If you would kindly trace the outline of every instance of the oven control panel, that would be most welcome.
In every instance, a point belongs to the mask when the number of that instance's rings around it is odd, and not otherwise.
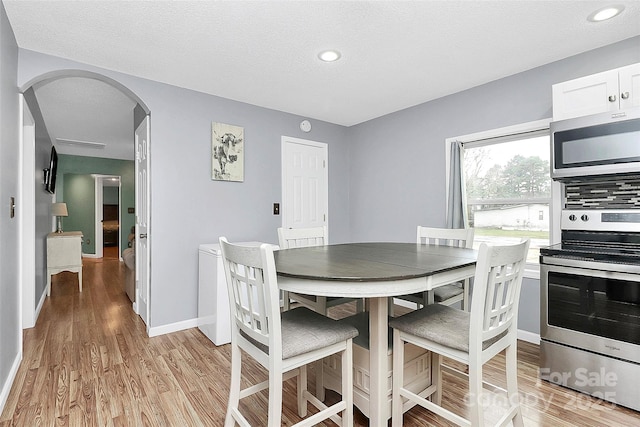
[[[608,231],[635,232],[640,232],[640,209],[620,210],[576,210],[566,209],[561,211],[561,230]]]

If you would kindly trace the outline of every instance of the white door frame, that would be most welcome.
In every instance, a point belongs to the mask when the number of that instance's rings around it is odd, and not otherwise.
[[[103,258],[103,233],[102,226],[103,214],[102,210],[103,200],[102,175],[93,175],[94,179],[94,251],[94,255],[88,257]]]
[[[95,258],[104,258],[103,222],[104,186],[105,180],[110,180],[114,178],[117,178],[119,182],[118,187],[119,191],[118,196],[118,205],[119,207],[118,218],[120,226],[122,223],[120,216],[121,208],[121,176],[117,175],[93,175],[95,179],[95,216],[94,220],[95,232],[94,242],[95,246]],[[122,230],[119,230],[118,235],[118,254],[121,254],[121,246],[122,240],[121,238]]]
[[[281,166],[282,170],[281,174],[282,178],[282,204],[281,209],[282,223],[282,227],[286,228],[290,226],[287,222],[287,217],[286,210],[290,201],[291,194],[287,194],[287,185],[288,173],[287,164],[285,156],[286,150],[286,146],[290,144],[297,144],[311,146],[319,148],[324,151],[324,156],[326,159],[326,164],[324,168],[324,182],[326,191],[324,192],[325,200],[324,199],[325,213],[324,222],[327,227],[329,223],[328,182],[328,144],[320,142],[285,136],[282,136],[281,141]]]
[[[20,134],[19,138],[20,142],[19,180],[20,196],[19,200],[20,208],[18,212],[20,233],[19,238],[20,254],[19,281],[21,285],[20,304],[21,329],[30,328],[35,326],[37,314],[35,299],[35,187],[33,182],[35,174],[35,122],[22,92],[19,96],[20,123],[19,130]],[[20,346],[22,350],[22,333],[20,333]]]

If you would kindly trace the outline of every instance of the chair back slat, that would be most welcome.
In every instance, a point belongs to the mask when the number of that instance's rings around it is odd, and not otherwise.
[[[327,231],[326,225],[321,227],[297,228],[278,228],[278,233],[279,245],[281,249],[285,249],[315,246],[322,246],[328,244]]]
[[[473,228],[461,229],[449,229],[418,226],[417,229],[417,244],[424,244],[439,245],[466,248],[470,248],[473,246],[474,230]]]
[[[515,321],[517,317],[519,297],[529,244],[529,240],[514,245],[502,246],[489,246],[483,243],[480,247],[474,282],[470,324],[470,340],[478,339],[484,342],[498,336],[506,331],[515,334]],[[471,342],[469,348],[475,348]]]
[[[262,331],[262,326],[266,327],[264,333],[268,335],[268,324],[266,321],[266,306],[263,289],[264,285],[261,269],[246,266],[234,263],[230,263],[230,271],[236,310],[240,319],[242,324],[249,326],[256,331]]]
[[[264,244],[259,247],[251,247],[229,244],[224,237],[220,241],[228,289],[229,300],[233,324],[247,336],[268,347],[272,338],[272,331],[279,330],[280,317],[279,312],[279,293],[275,276],[275,265],[273,261],[272,245]]]

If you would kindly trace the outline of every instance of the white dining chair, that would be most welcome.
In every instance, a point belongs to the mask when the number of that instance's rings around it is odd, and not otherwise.
[[[463,310],[468,311],[469,279],[465,279],[464,281],[453,283],[438,287],[432,291],[428,291],[400,296],[396,298],[412,302],[416,304],[418,308],[428,304],[429,292],[433,292],[433,302],[449,306],[461,302]],[[456,229],[436,228],[417,226],[417,244],[424,244],[443,245],[455,247],[468,248],[473,248],[474,228]]]
[[[392,427],[401,427],[403,420],[403,407],[408,404],[418,404],[457,425],[478,427],[484,425],[483,408],[483,365],[505,349],[507,391],[509,408],[497,425],[505,425],[511,420],[516,427],[523,427],[522,412],[519,403],[517,380],[517,320],[520,292],[529,244],[527,240],[514,245],[490,246],[484,243],[480,246],[476,269],[470,313],[440,304],[432,304],[394,319],[389,322],[394,331],[392,414]],[[441,363],[444,356],[468,365],[469,394],[467,399],[470,418],[466,419],[455,413],[440,406],[443,392]],[[432,352],[432,384],[421,393],[413,392],[403,387],[403,370],[399,369],[404,359],[404,343],[410,343]],[[457,370],[457,375],[466,375]]]
[[[286,249],[326,245],[328,242],[327,226],[319,227],[297,228],[278,228],[277,230],[280,249]],[[351,298],[329,297],[309,295],[287,292],[283,292],[283,310],[289,310],[292,300],[321,314],[326,315],[328,308],[343,304],[349,303],[353,301],[357,301],[357,311],[362,311],[363,307],[362,301]]]
[[[267,426],[282,426],[283,380],[297,375],[297,400],[299,417],[307,417],[307,401],[320,410],[294,426],[312,426],[329,418],[341,426],[353,426],[352,383],[352,339],[358,335],[357,329],[328,318],[304,307],[297,308],[281,313],[279,307],[279,293],[272,245],[262,244],[259,248],[230,244],[225,237],[220,237],[220,243],[232,316],[231,361],[231,385],[225,427],[238,425],[251,427],[239,408],[239,400],[268,388],[269,401]],[[328,407],[307,391],[307,364],[337,353],[341,354],[342,372],[342,400]],[[267,381],[241,389],[241,377],[243,352],[261,364],[268,372],[269,377]]]

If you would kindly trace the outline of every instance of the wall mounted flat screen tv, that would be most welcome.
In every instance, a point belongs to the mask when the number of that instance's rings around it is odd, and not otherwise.
[[[52,146],[50,158],[50,163],[48,169],[44,169],[45,181],[45,190],[53,195],[55,192],[56,179],[57,171],[57,166],[58,158],[57,153],[55,147]]]

